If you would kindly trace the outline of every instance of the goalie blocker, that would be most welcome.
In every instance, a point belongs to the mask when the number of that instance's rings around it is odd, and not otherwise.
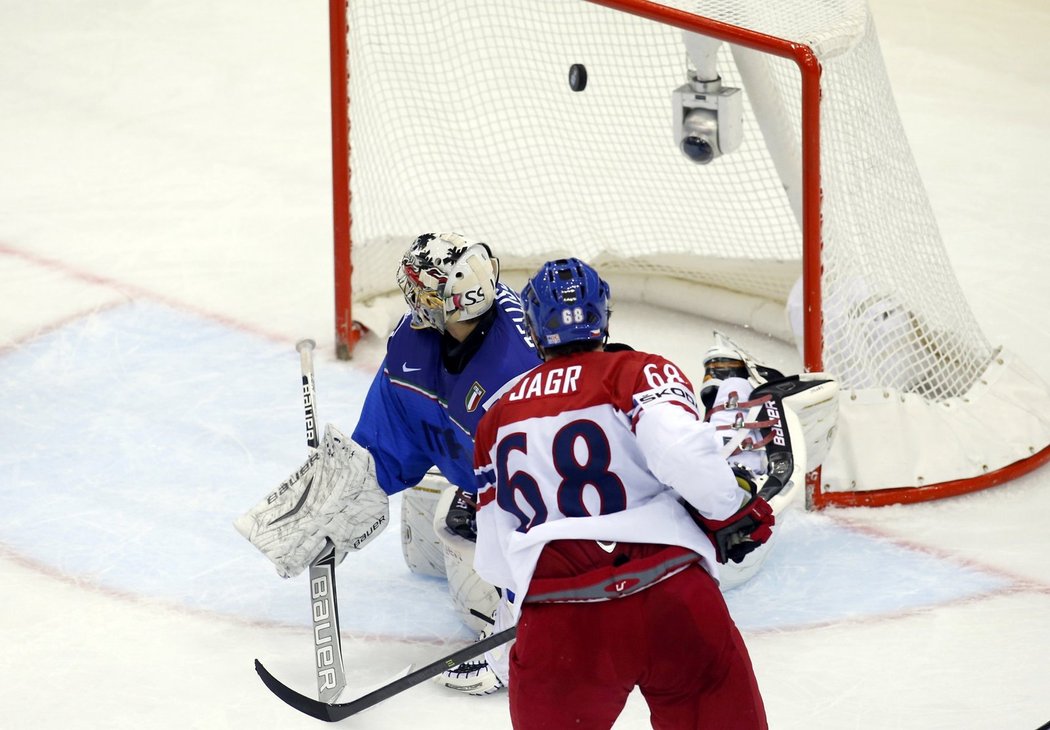
[[[378,486],[372,454],[328,423],[320,446],[292,476],[234,523],[236,529],[275,564],[278,574],[286,578],[300,575],[321,553],[330,539],[339,553],[359,550],[374,539],[389,523],[388,495]]]

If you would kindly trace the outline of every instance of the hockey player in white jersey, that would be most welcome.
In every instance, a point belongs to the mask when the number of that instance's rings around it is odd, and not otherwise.
[[[513,612],[519,616],[517,639],[510,656],[510,712],[514,727],[611,728],[633,687],[638,686],[650,707],[654,728],[734,727],[742,730],[767,727],[763,705],[748,654],[717,585],[719,563],[740,559],[771,537],[774,520],[769,504],[756,493],[756,480],[745,468],[731,468],[722,452],[723,442],[715,426],[706,423],[691,384],[675,364],[658,355],[628,350],[606,351],[610,289],[592,268],[575,258],[546,263],[522,290],[527,320],[545,363],[514,381],[479,424],[474,455],[479,481],[475,567],[484,579],[507,590]]]

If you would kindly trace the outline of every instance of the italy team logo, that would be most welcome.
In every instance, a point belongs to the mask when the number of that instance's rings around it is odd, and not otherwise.
[[[482,387],[479,382],[475,381],[468,391],[465,400],[465,405],[468,412],[474,412],[480,404],[485,394],[485,390]]]

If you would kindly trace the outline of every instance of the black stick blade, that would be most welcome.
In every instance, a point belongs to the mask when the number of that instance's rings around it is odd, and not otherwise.
[[[332,716],[330,709],[335,706],[320,702],[297,692],[288,687],[275,678],[263,665],[257,658],[254,663],[256,671],[267,688],[288,705],[314,718],[328,722],[334,722],[341,718]]]
[[[266,687],[288,705],[307,715],[326,722],[339,721],[370,707],[423,682],[459,664],[513,639],[516,633],[516,627],[511,627],[483,639],[412,672],[352,701],[345,703],[324,703],[296,692],[282,683],[269,673],[259,660],[255,660],[255,668]]]

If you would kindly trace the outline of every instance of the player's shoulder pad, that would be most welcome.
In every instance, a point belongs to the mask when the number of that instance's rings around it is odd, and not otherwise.
[[[662,356],[645,353],[636,353],[641,356],[640,375],[636,382],[636,391],[633,395],[633,405],[635,411],[660,403],[673,403],[685,408],[699,417],[700,409],[691,382],[674,363]]]

